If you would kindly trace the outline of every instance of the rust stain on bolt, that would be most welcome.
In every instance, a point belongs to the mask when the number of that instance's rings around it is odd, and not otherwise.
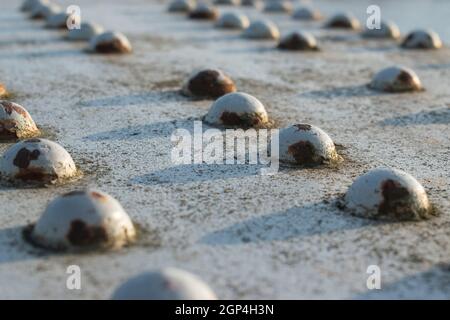
[[[306,164],[306,165],[315,163],[315,149],[313,145],[308,141],[300,141],[288,147],[288,153],[290,153],[298,163]]]
[[[73,246],[86,246],[108,241],[106,230],[100,226],[90,226],[81,220],[73,220],[70,226],[70,229],[67,235],[67,238]]]
[[[409,210],[408,202],[408,198],[410,194],[409,191],[396,181],[390,179],[383,182],[381,188],[382,192],[383,200],[379,207],[379,213],[382,214],[393,214],[399,215],[408,214]]]
[[[191,93],[195,96],[200,96],[211,97],[216,98],[224,95],[228,93],[236,91],[236,88],[232,80],[215,70],[204,70],[195,75],[194,77],[189,80],[188,88]]]
[[[29,151],[29,150],[25,148],[21,148],[18,152],[13,162],[14,165],[22,169],[26,169],[29,165],[32,160],[37,160],[40,154],[40,151],[38,150]]]

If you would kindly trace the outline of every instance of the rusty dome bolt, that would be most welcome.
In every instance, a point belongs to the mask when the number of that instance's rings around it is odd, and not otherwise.
[[[207,20],[215,20],[219,17],[219,13],[218,9],[213,6],[206,3],[199,3],[194,9],[190,11],[189,16],[190,19]]]
[[[68,40],[77,41],[85,40],[89,41],[90,40],[94,37],[104,32],[104,30],[102,26],[92,23],[86,22],[82,22],[80,25],[80,29],[73,29],[68,31],[67,34],[67,38]]]
[[[414,71],[408,68],[404,67],[392,66],[394,67],[389,67],[382,70],[375,75],[369,85],[370,88],[379,91],[390,92],[392,93],[399,92],[422,91],[423,89],[420,79]]]
[[[0,84],[0,100],[3,96],[4,97],[8,96],[8,93],[6,88],[1,82]]]
[[[312,34],[305,32],[300,31],[296,31],[289,34],[282,38],[277,46],[279,49],[290,50],[319,51],[316,39]]]
[[[287,163],[295,164],[305,166],[314,166],[324,164],[330,164],[339,162],[343,159],[338,154],[336,150],[335,145],[330,137],[324,131],[317,127],[309,124],[297,124],[281,129],[279,133],[279,153],[280,161]]]
[[[42,183],[52,183],[74,177],[77,173],[77,169],[73,160],[69,153],[57,143],[41,138],[32,138],[17,143],[11,146],[4,154],[0,162],[0,171],[3,178],[14,181],[30,181]]]
[[[218,21],[216,25],[216,27],[220,28],[231,29],[246,29],[250,24],[249,19],[243,14],[242,14],[231,12],[224,14],[220,16]]]
[[[171,12],[183,13],[187,13],[194,9],[195,5],[195,0],[175,0],[171,1],[168,7],[168,11]]]
[[[34,137],[40,134],[40,133],[35,123],[26,109],[19,105],[15,103],[3,100],[0,100],[0,140],[21,139]]]
[[[399,27],[394,23],[390,21],[382,21],[380,24],[380,29],[367,29],[367,28],[363,31],[361,35],[365,38],[382,39],[396,39],[400,38],[401,34]]]
[[[204,69],[202,70],[193,72],[189,77],[183,86],[182,93],[186,95],[191,97],[204,98],[217,98],[231,92],[236,92],[236,87],[232,79],[222,71],[218,69]]]
[[[325,24],[326,29],[327,28],[348,29],[355,30],[359,30],[361,27],[361,25],[357,18],[355,18],[352,14],[348,13],[338,13],[330,18]]]
[[[403,41],[400,47],[407,49],[440,49],[443,45],[441,40],[438,34],[432,30],[416,30],[409,33]]]
[[[47,19],[51,16],[62,12],[62,9],[59,5],[52,3],[40,0],[35,3],[35,4],[32,8],[30,14],[30,18],[33,19]]]
[[[241,2],[240,0],[214,0],[214,4],[219,5],[224,5],[235,6],[239,6]]]
[[[132,48],[130,43],[126,36],[119,32],[107,31],[93,37],[90,41],[88,49],[91,52],[95,52],[105,54],[124,54],[132,52]]]
[[[324,19],[320,11],[316,9],[306,6],[303,7],[297,8],[292,15],[293,19],[299,20],[312,21]]]
[[[293,6],[291,1],[279,0],[270,0],[265,3],[265,4],[263,8],[263,11],[269,13],[283,13],[283,12],[287,13],[291,13],[293,9]]]
[[[204,119],[206,122],[215,125],[221,125],[227,127],[239,127],[243,128],[260,126],[268,123],[269,118],[264,106],[258,99],[246,93],[240,92],[233,93],[230,93],[216,100],[211,107]]]
[[[27,237],[33,244],[46,248],[56,250],[85,249],[118,249],[134,241],[136,236],[136,231],[130,218],[118,201],[111,196],[103,192],[96,190],[84,190],[82,191],[73,191],[58,197],[51,202],[49,204],[35,225],[32,226]]]
[[[32,9],[36,4],[36,3],[40,2],[43,4],[47,4],[50,2],[47,0],[25,0],[20,7],[20,10],[24,12],[28,12],[32,10]]]
[[[243,31],[242,36],[249,39],[255,39],[259,40],[268,39],[275,40],[280,37],[280,33],[278,28],[273,22],[265,20],[258,20],[251,23],[249,27]]]
[[[370,171],[356,179],[348,190],[345,196],[343,208],[355,215],[370,218],[389,220],[419,220],[429,218],[432,214],[432,207],[429,202],[426,192],[420,183],[413,177],[409,174],[400,170],[388,168],[379,168]]]
[[[112,295],[112,299],[117,300],[217,300],[216,296],[209,286],[197,277],[188,272],[173,268],[166,268],[156,271],[143,273],[130,279],[118,287]]]

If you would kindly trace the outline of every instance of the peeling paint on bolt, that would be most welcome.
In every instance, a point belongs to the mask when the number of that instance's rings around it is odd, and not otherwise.
[[[230,93],[216,100],[211,107],[204,119],[207,122],[214,125],[221,125],[227,127],[239,127],[243,128],[260,126],[268,123],[269,118],[263,104],[256,98],[246,93],[240,92]]]
[[[319,10],[308,7],[303,7],[296,9],[293,14],[292,17],[297,20],[310,20],[310,21],[323,19],[323,17]]]
[[[32,226],[27,237],[33,244],[41,247],[55,250],[98,249],[118,249],[135,241],[136,235],[136,231],[130,218],[118,201],[106,193],[96,190],[86,190],[82,191],[73,191],[58,197],[51,202],[49,204],[35,225]]]
[[[275,40],[280,37],[280,33],[278,28],[273,22],[264,20],[258,20],[260,21],[251,22],[250,26],[244,30],[242,36],[246,38],[253,39],[268,39]]]
[[[132,52],[132,48],[130,42],[124,34],[117,32],[108,31],[100,34],[94,37],[90,41],[88,51],[100,53],[105,54],[124,54]]]
[[[400,47],[407,49],[440,49],[443,45],[441,40],[438,34],[431,30],[415,30],[408,34],[402,43]]]
[[[234,13],[226,13],[222,15],[221,15],[216,25],[218,28],[235,29],[243,29],[247,28],[250,24],[250,22],[248,18],[244,14]]]
[[[104,30],[102,26],[92,23],[86,22],[82,22],[80,26],[80,29],[73,29],[68,31],[67,34],[67,39],[69,40],[78,41],[85,40],[89,41],[90,40],[94,37],[104,32]]]
[[[40,134],[40,133],[35,123],[26,109],[19,105],[15,103],[3,100],[0,100],[0,140],[21,139],[27,138],[34,137]]]
[[[378,29],[365,29],[361,35],[365,38],[384,39],[396,39],[400,38],[401,35],[399,27],[394,23],[389,21],[385,22],[386,21],[382,21],[380,24],[380,28]]]
[[[168,9],[169,12],[181,12],[185,13],[189,12],[194,9],[195,5],[195,1],[193,0],[172,0],[174,1],[170,2]]]
[[[419,220],[429,218],[433,213],[432,207],[429,202],[426,192],[420,183],[413,177],[409,174],[400,170],[388,168],[377,168],[357,178],[348,190],[345,196],[343,208],[355,215],[370,218],[395,221],[408,220]]]
[[[196,71],[189,76],[182,89],[182,93],[187,96],[193,97],[204,98],[217,98],[231,92],[236,92],[236,87],[232,79],[222,71],[218,69],[203,69],[205,70]]]
[[[389,92],[393,93],[398,92],[405,92],[420,91],[424,90],[420,80],[416,73],[412,70],[408,68],[402,67],[392,66],[394,67],[389,67],[382,70],[375,75],[369,85],[370,88],[379,91]]]
[[[39,138],[33,138],[16,143],[6,151],[1,159],[0,166],[0,170],[2,177],[12,181],[31,181],[45,183],[53,183],[74,177],[77,173],[77,169],[71,156],[65,149],[55,142]]]
[[[326,28],[330,28],[347,29],[358,30],[362,27],[360,23],[352,14],[348,13],[340,13],[333,16],[326,22],[325,26]]]
[[[207,284],[192,274],[185,271],[173,268],[166,268],[161,270],[151,272],[147,272],[131,278],[116,289],[112,296],[113,300],[217,300],[217,297]]]
[[[317,41],[313,35],[309,33],[299,31],[301,32],[293,32],[282,38],[279,43],[277,47],[284,50],[293,50],[314,51],[318,51],[319,49],[317,45]]]
[[[293,7],[291,2],[290,1],[268,0],[264,6],[264,10],[262,11],[269,13],[281,13],[285,12],[288,13],[292,12]]]
[[[206,20],[215,20],[217,19],[219,15],[219,11],[214,6],[206,4],[207,3],[199,3],[189,14],[189,18],[193,19]]]
[[[279,133],[279,153],[280,161],[293,164],[305,166],[313,166],[325,164],[334,164],[342,161],[336,150],[335,145],[331,138],[324,131],[317,127],[309,124],[297,124],[281,129]]]

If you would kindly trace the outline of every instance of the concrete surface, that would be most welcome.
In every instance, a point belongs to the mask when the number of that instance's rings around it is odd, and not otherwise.
[[[47,136],[65,146],[85,174],[82,179],[68,185],[39,188],[16,188],[2,184],[0,190],[0,299],[107,299],[121,282],[140,272],[166,266],[178,267],[193,272],[209,283],[219,297],[227,299],[372,298],[450,298],[450,194],[449,185],[450,145],[450,52],[448,48],[434,52],[404,51],[391,41],[365,41],[355,34],[321,29],[321,23],[301,23],[282,14],[268,15],[249,8],[238,8],[253,18],[263,16],[276,21],[282,33],[298,28],[314,32],[323,50],[318,53],[289,53],[273,50],[275,43],[243,40],[237,32],[226,32],[213,28],[211,22],[197,22],[165,11],[167,2],[144,0],[60,1],[62,5],[77,4],[82,8],[82,18],[126,34],[134,47],[133,55],[117,56],[90,55],[81,51],[87,44],[67,42],[61,39],[64,32],[43,29],[43,23],[29,20],[18,9],[20,1],[2,0],[0,14],[0,79],[13,93],[12,100],[26,107]],[[177,128],[192,129],[193,121],[206,113],[212,101],[192,101],[176,93],[184,79],[193,69],[206,66],[221,67],[235,80],[239,89],[258,97],[282,127],[301,121],[317,125],[343,146],[347,162],[337,169],[284,169],[274,176],[260,176],[257,165],[172,165],[170,161],[170,135]],[[32,247],[22,239],[21,228],[39,217],[48,202],[58,194],[88,186],[96,187],[116,197],[134,220],[146,230],[138,244],[114,253],[70,254],[52,254]],[[423,184],[441,215],[428,221],[405,223],[381,223],[350,216],[336,209],[333,203],[362,172],[383,165],[408,171]],[[377,70],[393,64],[407,65],[418,73],[427,90],[416,94],[376,94],[364,87]],[[421,26],[418,14],[429,14],[427,21],[439,32],[448,36],[448,6],[441,6],[442,1],[435,1],[420,12],[410,8],[410,21],[404,10],[390,12],[408,22],[399,23],[403,33],[413,26]],[[73,263],[82,268],[82,291],[66,290],[66,267]],[[382,272],[382,290],[368,291],[366,285],[366,267],[379,264]],[[365,15],[366,1],[341,1],[361,18]],[[327,14],[337,11],[339,3],[323,0],[316,3]],[[9,145],[1,143],[0,153]]]

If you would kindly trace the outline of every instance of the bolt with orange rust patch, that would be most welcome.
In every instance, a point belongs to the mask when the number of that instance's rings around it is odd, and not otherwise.
[[[131,220],[118,201],[104,192],[89,189],[69,192],[54,199],[47,207],[37,223],[25,231],[27,239],[34,244],[45,248],[57,250],[80,249],[117,249],[135,241],[136,231]]]

